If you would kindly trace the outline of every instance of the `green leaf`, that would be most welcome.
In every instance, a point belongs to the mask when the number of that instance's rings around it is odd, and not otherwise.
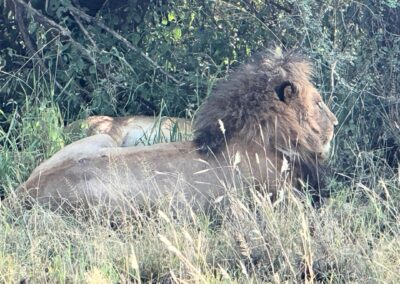
[[[32,34],[37,30],[38,26],[39,25],[35,22],[30,22],[28,26],[28,31],[31,35]]]
[[[180,40],[182,36],[182,32],[180,28],[178,27],[177,27],[173,29],[172,33],[175,40]]]
[[[111,61],[111,57],[107,56],[108,55],[104,55],[100,57],[99,60],[101,64],[109,64]]]
[[[175,13],[176,12],[172,11],[168,13],[168,21],[170,21],[171,22],[176,20]]]
[[[247,45],[246,46],[246,56],[250,56],[251,52],[251,48]]]
[[[89,73],[92,74],[96,74],[96,67],[93,65],[92,64],[89,68]]]
[[[189,27],[191,27],[194,20],[196,16],[196,14],[197,13],[193,12],[190,14],[190,18]]]

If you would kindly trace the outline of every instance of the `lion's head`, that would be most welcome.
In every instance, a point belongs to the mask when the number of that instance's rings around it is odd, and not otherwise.
[[[203,153],[209,151],[218,152],[231,139],[236,138],[246,143],[262,135],[266,146],[284,153],[298,154],[304,159],[326,158],[333,135],[334,126],[338,123],[335,116],[324,103],[320,94],[310,81],[311,71],[311,65],[305,58],[291,53],[285,54],[268,52],[260,55],[247,64],[231,73],[225,81],[217,86],[213,94],[207,99],[198,112],[194,124],[194,141]],[[225,133],[220,130],[219,119],[223,122]]]

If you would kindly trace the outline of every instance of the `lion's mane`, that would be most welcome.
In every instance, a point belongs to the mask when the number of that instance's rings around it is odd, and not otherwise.
[[[234,136],[246,144],[259,134],[261,129],[266,144],[270,147],[286,150],[288,137],[301,130],[292,128],[296,127],[293,122],[298,119],[291,114],[285,113],[278,104],[279,100],[283,100],[283,89],[290,84],[295,88],[310,85],[311,65],[306,58],[293,52],[285,54],[269,51],[257,55],[247,63],[230,73],[224,81],[217,85],[212,95],[208,97],[196,115],[194,123],[194,142],[201,153],[218,153]],[[318,186],[318,172],[319,164],[316,160],[315,154],[298,145],[299,158],[293,161],[294,167],[301,171],[300,175],[305,176],[313,186]],[[221,131],[221,120],[225,131]]]
[[[283,87],[290,82],[296,82],[301,85],[301,81],[308,81],[311,74],[311,65],[305,58],[293,53],[282,55],[268,51],[253,58],[246,64],[233,71],[227,78],[216,87],[212,95],[208,97],[197,113],[194,123],[194,141],[202,152],[209,151],[218,152],[221,147],[235,135],[239,135],[242,139],[249,140],[258,132],[259,127],[275,125],[275,119],[279,116],[283,118],[274,102],[273,97],[281,92]],[[284,124],[289,120],[285,119],[278,122],[279,131],[288,132],[291,126]],[[221,131],[219,120],[223,122],[225,134]]]

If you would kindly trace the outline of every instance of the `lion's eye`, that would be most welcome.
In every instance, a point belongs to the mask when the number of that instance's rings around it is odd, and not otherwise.
[[[323,110],[323,103],[324,102],[320,101],[318,102],[317,103],[318,107],[322,110]]]

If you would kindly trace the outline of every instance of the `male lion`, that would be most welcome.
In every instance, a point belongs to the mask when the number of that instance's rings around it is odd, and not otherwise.
[[[35,169],[29,178],[19,189],[42,204],[49,204],[52,208],[89,206],[105,204],[113,208],[126,208],[133,204],[143,205],[156,203],[162,198],[172,198],[174,204],[189,203],[205,209],[240,182],[243,187],[254,186],[274,194],[284,183],[296,187],[300,178],[313,184],[318,181],[318,163],[327,157],[337,119],[324,103],[320,95],[310,81],[311,67],[307,60],[294,54],[265,53],[231,73],[224,81],[219,84],[197,113],[194,125],[194,141],[152,145],[147,147],[116,147],[116,143],[110,136],[101,134],[84,139],[67,146]]]
[[[189,137],[191,132],[191,125],[190,121],[182,118],[170,117],[162,117],[142,116],[139,115],[135,116],[114,117],[106,116],[91,116],[83,120],[75,121],[67,126],[64,132],[73,138],[82,138],[83,130],[87,136],[90,136],[102,133],[107,134],[116,141],[117,145],[122,147],[133,146],[140,144],[147,144],[157,142],[168,142],[172,140]]]

